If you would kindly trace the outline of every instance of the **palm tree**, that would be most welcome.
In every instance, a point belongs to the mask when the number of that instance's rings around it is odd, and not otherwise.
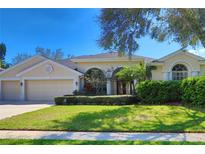
[[[130,84],[130,93],[132,94],[134,93],[133,88],[134,90],[134,82],[132,81],[136,80],[138,83],[146,80],[150,80],[152,76],[152,75],[151,71],[156,68],[155,67],[150,65],[151,64],[140,63],[142,64],[138,64],[130,66],[122,67],[124,68],[120,70],[116,75],[119,79],[123,80]]]

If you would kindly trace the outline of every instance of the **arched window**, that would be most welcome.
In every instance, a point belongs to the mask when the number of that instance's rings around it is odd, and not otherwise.
[[[172,80],[181,80],[188,77],[188,71],[186,66],[182,64],[179,64],[175,65],[172,69]]]
[[[85,87],[84,87],[86,92],[90,94],[106,94],[106,78],[102,70],[101,70],[97,68],[92,68],[90,69],[86,72],[84,77],[85,81]]]

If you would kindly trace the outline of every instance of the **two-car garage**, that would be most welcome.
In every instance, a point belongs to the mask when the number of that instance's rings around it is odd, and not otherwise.
[[[18,81],[2,81],[2,100],[20,100],[21,98],[21,86],[24,86],[24,96],[25,100],[30,101],[52,100],[57,96],[62,96],[68,94],[72,94],[73,90],[73,80],[25,80],[24,85],[20,84],[22,83]]]
[[[0,100],[9,101],[43,101],[53,101],[54,97],[66,95],[73,94],[73,91],[78,90],[79,86],[78,82],[82,73],[79,72],[61,64],[46,58],[40,56],[36,56],[22,63],[12,67],[0,73]]]

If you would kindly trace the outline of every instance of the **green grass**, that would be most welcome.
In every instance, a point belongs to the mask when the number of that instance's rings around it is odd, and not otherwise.
[[[203,109],[193,108],[189,108],[182,106],[168,106],[164,105],[158,106],[133,105],[127,106],[91,106],[55,106],[32,112],[19,115],[6,119],[0,120],[0,129],[16,129],[57,130],[84,131],[166,131],[175,132],[180,131],[201,132],[205,132],[205,112]]]
[[[18,139],[0,139],[0,145],[205,145],[205,142],[187,142],[163,141],[91,141],[69,140],[40,140],[22,139],[16,140]]]

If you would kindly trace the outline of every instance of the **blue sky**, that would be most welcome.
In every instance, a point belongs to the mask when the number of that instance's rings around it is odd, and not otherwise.
[[[7,54],[6,58],[10,63],[12,59],[18,53],[25,53],[34,54],[36,46],[40,47],[49,48],[53,50],[61,48],[64,51],[65,55],[71,54],[76,56],[78,55],[91,54],[102,53],[104,50],[97,45],[96,41],[100,36],[100,26],[96,21],[97,17],[100,13],[100,9],[0,9],[0,42],[4,42],[7,46]],[[169,44],[168,42],[160,43],[146,37],[140,40],[140,48],[136,52],[137,55],[141,55],[155,58],[159,58],[169,53],[179,49],[180,47],[178,44],[174,43]]]

